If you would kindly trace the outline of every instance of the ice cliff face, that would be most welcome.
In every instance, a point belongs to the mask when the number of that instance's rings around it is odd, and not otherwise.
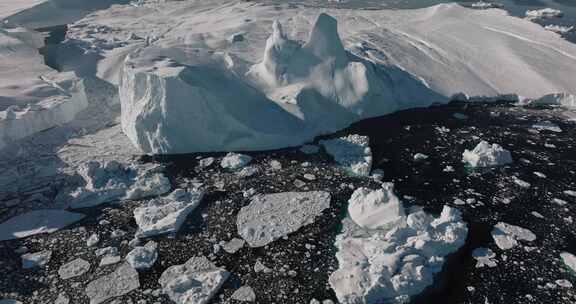
[[[387,113],[397,109],[392,98],[379,99],[386,95],[386,86],[375,74],[373,66],[347,54],[338,35],[336,19],[322,13],[317,19],[307,41],[303,46],[287,38],[279,22],[274,22],[272,34],[267,41],[262,62],[252,66],[245,77],[239,76],[234,66],[234,58],[227,54],[208,52],[201,50],[188,51],[180,49],[151,47],[132,54],[126,60],[120,86],[120,93],[122,104],[122,125],[126,134],[143,152],[159,154],[230,150],[262,150],[302,144],[317,135],[341,129],[359,118]]]
[[[46,129],[71,121],[82,110],[87,107],[87,100],[84,90],[83,81],[71,72],[59,73],[45,65],[42,58],[37,49],[43,46],[43,39],[39,33],[20,28],[0,28],[0,91],[0,149],[12,142]]]

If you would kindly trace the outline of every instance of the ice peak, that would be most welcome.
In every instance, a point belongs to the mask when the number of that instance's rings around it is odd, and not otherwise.
[[[322,12],[317,18],[308,40],[304,47],[304,48],[308,50],[318,58],[334,58],[338,64],[343,64],[347,62],[345,50],[338,33],[337,20],[333,17]]]
[[[275,20],[272,25],[273,31],[272,37],[276,38],[277,39],[287,39],[282,27],[281,23],[277,20]]]

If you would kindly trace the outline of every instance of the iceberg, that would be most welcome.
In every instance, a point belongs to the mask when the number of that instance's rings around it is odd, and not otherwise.
[[[576,65],[566,63],[576,61],[576,46],[530,21],[508,15],[501,9],[474,10],[455,4],[444,4],[417,10],[366,10],[302,8],[275,11],[274,6],[222,0],[208,3],[170,2],[152,5],[146,1],[137,6],[116,6],[87,17],[71,26],[65,46],[87,48],[98,57],[94,73],[119,87],[122,110],[122,128],[132,143],[143,153],[162,154],[198,152],[267,150],[301,145],[320,135],[340,130],[361,119],[378,116],[404,109],[448,102],[457,93],[477,97],[469,100],[496,100],[514,96],[514,100],[535,99],[548,94],[574,94]],[[61,57],[63,66],[74,64]],[[229,39],[241,33],[242,39]],[[113,32],[108,25],[112,22],[115,26]]]
[[[403,204],[393,192],[393,184],[383,184],[384,188],[372,191],[362,188],[355,191],[349,202],[349,216],[343,220],[343,230],[337,237],[335,243],[337,250],[336,257],[339,264],[338,268],[328,279],[340,303],[346,304],[367,303],[405,303],[412,296],[419,294],[434,281],[434,274],[441,271],[446,255],[456,252],[465,242],[468,230],[458,210],[445,205],[439,217],[435,218],[421,210],[405,210]]]

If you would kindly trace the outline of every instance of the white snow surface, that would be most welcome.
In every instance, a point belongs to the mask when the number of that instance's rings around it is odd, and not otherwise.
[[[4,28],[0,24],[0,150],[15,141],[55,126],[69,122],[88,105],[84,89],[83,81],[71,72],[60,73],[46,66],[43,59],[38,50],[44,44],[42,36],[38,33],[21,28]]]
[[[23,238],[33,235],[44,233],[52,233],[76,222],[82,219],[85,215],[77,213],[74,213],[62,210],[52,210],[44,209],[42,210],[36,210],[13,217],[1,223],[0,224],[0,241]]]
[[[242,208],[237,216],[237,231],[248,244],[252,247],[261,247],[266,245],[297,230],[306,225],[313,223],[316,217],[320,216],[322,212],[330,206],[330,193],[321,191],[314,191],[310,192],[289,192],[261,195],[257,195],[252,198],[250,204]]]
[[[204,304],[209,302],[211,298],[215,295],[222,285],[228,278],[230,273],[223,269],[217,267],[205,257],[191,257],[185,264],[172,266],[165,270],[160,277],[159,282],[165,294],[176,304]]]
[[[490,97],[511,94],[518,97],[535,99],[544,95],[560,93],[576,94],[576,46],[530,21],[510,16],[501,9],[473,10],[454,4],[443,4],[416,10],[366,10],[332,9],[296,6],[291,9],[278,9],[272,5],[227,0],[203,1],[144,2],[139,6],[117,6],[90,15],[73,25],[69,33],[71,47],[82,45],[98,55],[95,74],[120,86],[123,129],[137,148],[146,153],[182,153],[187,152],[261,150],[300,145],[318,135],[339,130],[360,119],[382,115],[402,109],[448,101],[455,94]],[[241,32],[243,39],[230,41],[230,37]]]
[[[134,210],[134,218],[139,228],[137,234],[140,237],[147,237],[161,234],[174,233],[178,231],[188,215],[199,205],[204,193],[202,190],[194,189],[187,190],[181,189],[177,189],[165,197],[158,197],[146,203],[146,205],[139,207]]]
[[[433,275],[441,270],[446,255],[454,252],[464,244],[468,230],[466,224],[462,221],[458,210],[445,205],[439,218],[435,218],[421,210],[398,212],[398,204],[388,203],[390,214],[395,214],[394,224],[381,229],[366,229],[359,226],[351,216],[343,220],[343,232],[337,236],[335,244],[338,250],[336,256],[340,267],[330,276],[329,281],[340,303],[347,304],[384,302],[389,303],[404,303],[409,297],[417,294],[433,283]],[[388,219],[393,215],[386,215]]]
[[[369,137],[357,135],[349,135],[345,137],[319,141],[326,151],[329,154],[333,157],[335,161],[345,168],[349,172],[356,175],[367,176],[370,174],[372,163],[372,153],[369,144]]]
[[[505,165],[513,162],[510,152],[499,145],[495,143],[491,144],[486,141],[482,141],[471,151],[466,149],[463,153],[463,157],[462,161],[466,163],[472,167],[489,167]]]

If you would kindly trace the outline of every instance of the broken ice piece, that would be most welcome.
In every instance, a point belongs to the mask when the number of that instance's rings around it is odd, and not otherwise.
[[[237,219],[237,230],[244,240],[246,240],[251,247],[261,247],[266,245],[299,229],[303,226],[310,224],[326,209],[330,206],[330,193],[317,191],[315,192],[288,192],[254,196],[249,205],[242,208],[238,214]]]
[[[340,138],[320,141],[320,144],[324,146],[326,152],[332,156],[336,162],[355,175],[368,176],[370,172],[372,164],[372,153],[369,144],[369,137],[357,135],[350,135]]]
[[[494,227],[491,233],[494,240],[497,246],[502,250],[507,250],[512,248],[518,245],[518,241],[533,241],[537,239],[536,235],[529,230],[521,227],[502,222],[498,222]]]
[[[232,170],[237,170],[242,168],[246,166],[252,159],[250,156],[236,153],[229,153],[222,159],[221,163],[221,167],[225,169]]]
[[[472,167],[487,167],[498,166],[508,164],[513,162],[512,160],[511,153],[497,144],[490,144],[486,141],[482,141],[471,151],[466,149],[463,154],[463,162],[466,163]]]
[[[134,209],[134,217],[139,228],[137,235],[139,237],[147,237],[160,234],[175,233],[178,231],[188,215],[199,205],[204,193],[198,189],[190,190],[177,189],[167,196],[153,199],[144,206]]]
[[[487,248],[476,248],[472,253],[473,258],[477,261],[476,264],[476,268],[481,268],[486,266],[490,268],[496,267],[497,266],[496,255],[491,249]]]
[[[139,270],[143,269],[147,269],[153,266],[156,261],[158,257],[157,247],[157,243],[153,241],[149,241],[146,245],[142,246],[138,246],[128,253],[125,259],[134,269]]]
[[[217,267],[205,257],[192,257],[184,264],[171,266],[163,272],[158,282],[162,287],[164,293],[173,301],[177,304],[204,304],[209,302],[212,297],[216,294],[222,285],[229,277],[229,272],[221,268]]]

